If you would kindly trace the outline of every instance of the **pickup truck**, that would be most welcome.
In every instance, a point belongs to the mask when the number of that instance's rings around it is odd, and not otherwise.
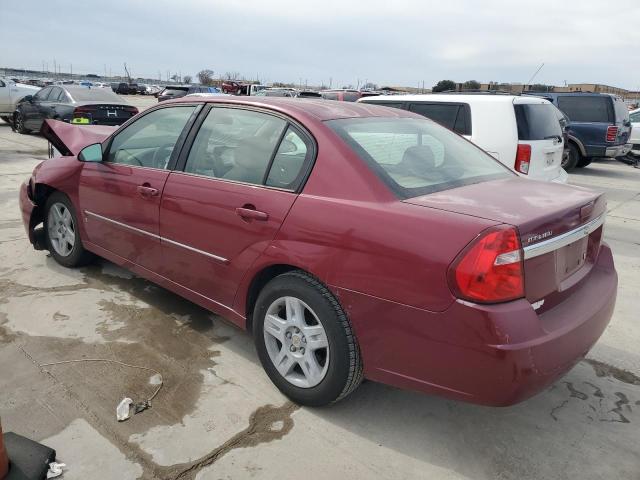
[[[631,124],[628,110],[624,102],[620,97],[610,94],[584,92],[562,93],[528,93],[524,95],[535,95],[546,99],[552,103],[569,118],[569,123],[566,129],[569,141],[569,155],[563,168],[568,171],[576,167],[580,168],[589,165],[595,157],[623,157],[632,149],[630,141]]]
[[[39,87],[18,83],[8,79],[0,78],[0,118],[7,123],[9,123],[18,102],[27,95],[32,95],[39,91]]]

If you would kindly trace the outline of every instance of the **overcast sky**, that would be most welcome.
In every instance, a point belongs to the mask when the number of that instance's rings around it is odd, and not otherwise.
[[[603,83],[630,89],[640,89],[640,0],[618,0],[612,3],[601,0],[564,1],[448,0],[433,2],[422,0],[324,0],[320,2],[299,0],[170,0],[90,0],[0,0],[0,30],[3,40],[0,65],[41,70],[44,61],[52,71],[54,58],[66,72],[72,63],[74,73],[105,73],[121,74],[126,61],[133,76],[167,76],[167,72],[193,75],[207,67],[217,74],[232,72],[269,82],[278,81],[328,85],[331,78],[333,87],[370,81],[380,85],[431,86],[440,79],[515,82],[526,83],[541,63],[546,64],[533,82],[560,85],[567,83]]]

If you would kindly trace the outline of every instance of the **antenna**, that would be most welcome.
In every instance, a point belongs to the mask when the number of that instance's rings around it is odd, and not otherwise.
[[[542,68],[543,68],[544,64],[543,62],[524,86],[523,89],[524,92],[526,89],[530,84]]]

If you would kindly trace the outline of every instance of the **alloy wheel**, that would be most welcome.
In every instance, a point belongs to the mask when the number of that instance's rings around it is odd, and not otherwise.
[[[67,207],[63,203],[56,202],[49,208],[47,223],[50,242],[57,254],[63,257],[69,256],[73,250],[75,242],[75,227],[71,213]]]
[[[266,348],[270,359],[282,377],[290,383],[301,388],[311,388],[319,384],[326,376],[329,364],[329,347],[328,338],[323,326],[316,314],[307,304],[295,297],[288,296],[276,299],[267,310],[264,321],[263,330]]]

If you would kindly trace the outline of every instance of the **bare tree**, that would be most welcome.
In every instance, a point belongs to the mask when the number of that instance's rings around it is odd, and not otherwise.
[[[192,76],[188,75],[185,75],[183,78],[183,82],[186,84],[190,84],[192,81]]]
[[[240,73],[236,71],[237,72],[227,72],[224,74],[224,78],[227,80],[235,80],[239,78],[241,74]]]
[[[200,84],[205,85],[211,85],[214,83],[213,78],[214,73],[212,70],[206,69],[197,73],[198,81],[199,79]]]

